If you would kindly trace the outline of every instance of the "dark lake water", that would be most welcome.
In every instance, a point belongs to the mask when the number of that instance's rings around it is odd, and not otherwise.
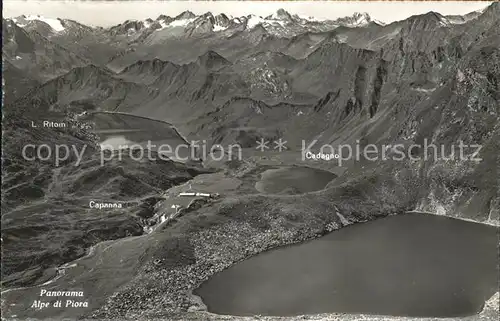
[[[164,155],[176,161],[182,161],[191,158],[193,153],[188,144],[173,125],[165,122],[138,116],[120,113],[104,112],[95,112],[87,116],[85,120],[95,122],[94,132],[99,136],[101,147],[107,149],[134,148],[138,146],[151,149],[153,151],[160,152]]]
[[[194,292],[203,299],[210,312],[233,315],[264,315],[285,316],[334,312],[359,313],[402,316],[455,317],[475,314],[481,310],[485,301],[498,291],[498,228],[439,216],[413,213],[384,218],[371,222],[356,224],[331,233],[322,238],[265,252],[241,262],[215,275]]]
[[[337,177],[335,174],[324,170],[307,167],[295,166],[284,166],[279,168],[267,170],[261,174],[261,180],[255,184],[255,188],[261,193],[276,194],[300,194],[320,190],[324,188],[332,180]]]

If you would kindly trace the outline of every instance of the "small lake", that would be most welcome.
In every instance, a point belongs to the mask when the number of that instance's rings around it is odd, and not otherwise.
[[[485,303],[498,289],[498,228],[440,216],[412,213],[388,217],[365,223],[356,224],[331,233],[318,239],[265,252],[241,262],[213,276],[194,292],[203,299],[210,312],[231,315],[256,315],[287,316],[335,312],[424,317],[455,317],[477,314]]]
[[[338,176],[328,171],[308,167],[294,166],[285,166],[279,168],[267,170],[261,174],[261,180],[256,183],[255,187],[260,193],[273,194],[299,194],[321,190],[325,188],[330,181]]]
[[[99,136],[101,148],[108,149],[136,148],[140,146],[145,149],[147,148],[166,156],[175,161],[185,161],[191,158],[195,152],[190,148],[188,144],[173,125],[165,122],[138,116],[120,113],[106,112],[95,112],[86,116],[84,120],[95,122],[95,127],[93,132]]]

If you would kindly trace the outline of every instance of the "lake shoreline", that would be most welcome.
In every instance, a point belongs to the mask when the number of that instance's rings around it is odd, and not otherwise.
[[[215,274],[239,262],[261,253],[278,247],[291,245],[316,239],[335,230],[345,227],[341,222],[338,216],[325,215],[323,211],[302,219],[309,225],[305,231],[283,231],[282,226],[273,225],[276,230],[272,229],[263,234],[254,235],[254,242],[249,243],[251,239],[248,235],[253,233],[242,227],[232,226],[221,230],[219,226],[207,231],[200,231],[190,237],[195,248],[195,252],[200,254],[197,258],[196,266],[186,266],[167,273],[163,271],[158,271],[143,273],[137,278],[142,280],[143,287],[151,281],[162,279],[163,286],[157,284],[154,292],[159,291],[158,295],[162,296],[158,302],[167,303],[160,310],[153,308],[147,312],[138,310],[126,314],[138,320],[153,318],[157,315],[168,315],[176,320],[175,314],[181,314],[177,319],[194,320],[252,320],[246,317],[223,316],[211,314],[190,295],[192,290],[196,288]],[[391,215],[401,215],[410,209],[374,214],[358,217],[343,213],[349,220],[349,225],[371,221]],[[93,318],[111,318],[121,315],[118,305],[119,300],[114,300],[92,315]],[[229,248],[225,245],[223,250],[216,245],[228,238],[233,240],[241,245],[240,249]],[[123,289],[121,294],[132,292],[140,284],[132,282]],[[135,299],[124,299],[124,296],[120,295],[120,300],[129,301],[131,305],[136,306]],[[336,205],[331,204],[329,212],[335,213],[338,209]],[[282,202],[296,203],[291,200],[280,198]],[[269,318],[259,320],[281,320],[277,317]],[[149,301],[156,302],[156,294],[152,293],[153,298]],[[240,231],[232,237],[233,231]],[[475,320],[468,317],[463,320]],[[210,245],[205,241],[210,239]],[[241,248],[247,249],[242,253]],[[399,319],[394,316],[391,320]],[[332,315],[346,315],[337,313]],[[409,318],[414,321],[418,318]],[[315,320],[312,315],[310,320]],[[421,320],[433,320],[427,318]],[[372,320],[381,320],[376,318]]]
[[[320,238],[291,246],[279,247],[245,260],[211,277],[193,292],[201,297],[210,312],[243,316],[258,314],[274,316],[288,316],[335,311],[345,313],[362,312],[383,315],[394,315],[456,317],[473,314],[481,309],[482,298],[491,296],[491,285],[497,281],[496,228],[481,224],[476,224],[451,218],[423,213],[407,213],[400,215],[392,215],[362,224],[353,224],[327,234]],[[468,296],[476,290],[481,291],[472,297]],[[478,252],[476,248],[483,248],[488,251]],[[482,284],[481,290],[475,288],[477,284]],[[457,288],[462,289],[459,293],[452,292]],[[453,293],[453,299],[447,297]]]

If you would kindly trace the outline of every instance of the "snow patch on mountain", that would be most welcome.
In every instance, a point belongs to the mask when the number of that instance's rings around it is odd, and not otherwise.
[[[368,15],[360,15],[353,24],[354,25],[360,26],[361,25],[365,25],[369,23],[371,19],[370,18]]]
[[[277,20],[269,22],[271,25],[284,27],[286,26],[286,22],[280,20]]]
[[[66,30],[59,19],[48,18],[38,15],[28,15],[26,16],[22,16],[18,18],[14,18],[13,21],[20,27],[22,27],[26,26],[25,22],[30,21],[35,21],[35,20],[43,22],[49,25],[54,31],[59,32]]]
[[[362,27],[368,25],[372,20],[368,13],[357,13],[357,12],[352,15],[352,17],[347,17],[336,20],[338,21],[342,21],[344,25],[352,27]]]
[[[283,9],[279,9],[274,13],[265,17],[253,14],[237,17],[228,16],[224,14],[219,14],[215,16],[210,12],[201,15],[197,15],[187,11],[173,18],[169,16],[162,15],[157,18],[156,22],[150,19],[142,21],[137,21],[139,27],[134,27],[134,30],[125,29],[124,31],[130,35],[135,33],[144,29],[156,31],[173,28],[185,28],[190,30],[189,35],[193,32],[219,32],[231,29],[242,27],[247,30],[251,30],[260,25],[269,33],[281,37],[291,37],[306,32],[321,32],[334,30],[340,26],[345,26],[353,28],[362,27],[374,22],[383,25],[383,23],[375,21],[366,13],[355,13],[351,16],[341,18],[334,20],[300,16],[296,14],[292,15]]]
[[[485,12],[488,7],[484,7],[486,8],[480,10],[474,11],[465,15],[447,15],[443,17],[448,21],[448,23],[456,25],[457,24],[463,24],[471,20],[475,19]]]
[[[253,15],[249,15],[248,17],[247,24],[247,28],[251,29],[258,25],[266,22],[266,20],[260,16]]]
[[[468,21],[466,21],[466,20],[461,17],[457,18],[458,17],[446,17],[445,20],[448,24],[462,24]]]
[[[168,26],[173,27],[184,27],[188,25],[196,19],[194,18],[188,18],[186,19],[181,19],[172,21]]]
[[[387,24],[381,21],[376,19],[372,19],[372,22],[374,22],[379,25],[381,26],[385,26]]]
[[[228,27],[224,27],[216,24],[215,26],[214,24],[213,30],[214,32],[226,30],[227,28]]]
[[[447,25],[456,25],[463,24],[475,18],[476,17],[472,17],[458,16],[447,16],[442,18],[442,22]]]
[[[168,25],[169,24],[164,21],[160,21],[159,23],[160,23],[161,28],[160,28],[156,30],[160,30],[166,28]]]

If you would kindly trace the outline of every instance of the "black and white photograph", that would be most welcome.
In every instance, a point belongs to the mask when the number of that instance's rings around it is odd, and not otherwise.
[[[500,1],[318,1],[4,0],[2,4],[1,320],[213,321],[218,320],[309,321],[498,321],[500,310]]]

